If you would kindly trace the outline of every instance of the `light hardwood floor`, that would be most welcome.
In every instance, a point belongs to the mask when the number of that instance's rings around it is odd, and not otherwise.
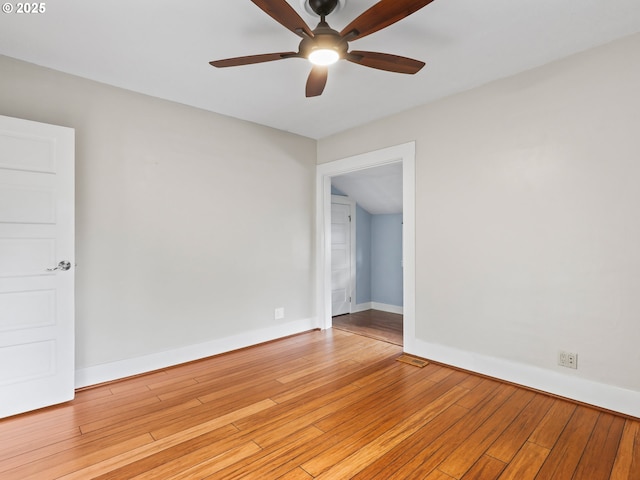
[[[640,426],[639,422],[435,364],[420,368],[396,361],[402,347],[337,330],[311,332],[248,349],[79,392],[71,403],[0,421],[0,479],[52,479],[312,479],[384,479],[471,480],[513,479],[640,480]]]

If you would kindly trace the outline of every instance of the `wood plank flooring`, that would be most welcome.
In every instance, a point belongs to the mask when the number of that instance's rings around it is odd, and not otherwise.
[[[402,346],[403,344],[403,315],[396,314],[375,310],[367,310],[365,311],[333,317],[332,322],[334,328],[380,340]]]
[[[422,369],[395,360],[403,352],[399,346],[334,329],[312,332],[224,355],[79,392],[74,402],[0,421],[0,478],[4,480],[48,479],[288,479],[353,479],[502,480],[511,479],[640,480],[640,422],[431,363]]]

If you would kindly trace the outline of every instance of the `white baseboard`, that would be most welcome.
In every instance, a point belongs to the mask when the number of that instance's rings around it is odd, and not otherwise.
[[[357,304],[352,307],[351,313],[356,313],[372,309],[372,304],[371,302],[367,302],[365,303]]]
[[[524,386],[606,409],[640,418],[640,392],[600,383],[550,370],[456,349],[441,345],[428,343],[418,339],[413,339],[410,352],[405,344],[405,352],[417,356]]]
[[[76,369],[75,387],[80,388],[120,379],[177,365],[273,340],[314,329],[316,325],[315,319],[305,319],[244,333],[172,350],[80,369]]]
[[[403,308],[402,306],[398,306],[387,304],[380,303],[376,302],[371,302],[372,307],[371,308],[375,310],[383,311],[389,313],[399,314],[403,314]]]
[[[411,343],[411,347],[405,345],[405,352],[417,356],[564,397],[588,404],[640,418],[640,392],[604,384],[541,368],[425,342],[414,338]],[[305,319],[268,328],[245,333],[173,350],[76,370],[75,387],[79,388],[128,377],[173,366],[254,345],[310,330],[316,328],[315,319]],[[367,307],[359,311],[371,309],[383,310],[376,303],[355,305]]]
[[[399,314],[402,315],[403,313],[403,307],[387,304],[376,302],[367,302],[365,303],[357,304],[352,307],[352,313],[356,313],[372,309],[382,311],[389,313]]]

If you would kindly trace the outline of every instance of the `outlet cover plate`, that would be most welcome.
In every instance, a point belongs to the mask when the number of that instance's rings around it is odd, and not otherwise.
[[[564,351],[558,351],[558,365],[563,366],[568,368],[577,369],[577,364],[578,354],[576,353]]]

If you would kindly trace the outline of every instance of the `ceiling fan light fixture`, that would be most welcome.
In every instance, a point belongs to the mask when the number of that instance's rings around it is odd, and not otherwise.
[[[293,51],[254,55],[224,59],[208,62],[213,66],[218,68],[253,64],[293,58],[306,58],[313,65],[307,81],[305,93],[307,97],[315,97],[321,95],[325,87],[329,71],[327,67],[341,59],[367,67],[396,73],[415,74],[424,66],[424,62],[405,57],[383,53],[354,50],[349,51],[349,43],[388,27],[433,2],[433,0],[380,0],[357,17],[339,32],[333,29],[326,21],[326,17],[344,5],[349,0],[299,0],[321,19],[313,31],[291,5],[291,0],[251,0],[254,4],[283,26],[301,38],[297,52]]]
[[[336,63],[340,59],[340,55],[335,49],[329,48],[318,48],[310,52],[308,56],[308,60],[313,64],[319,66],[327,66]]]

